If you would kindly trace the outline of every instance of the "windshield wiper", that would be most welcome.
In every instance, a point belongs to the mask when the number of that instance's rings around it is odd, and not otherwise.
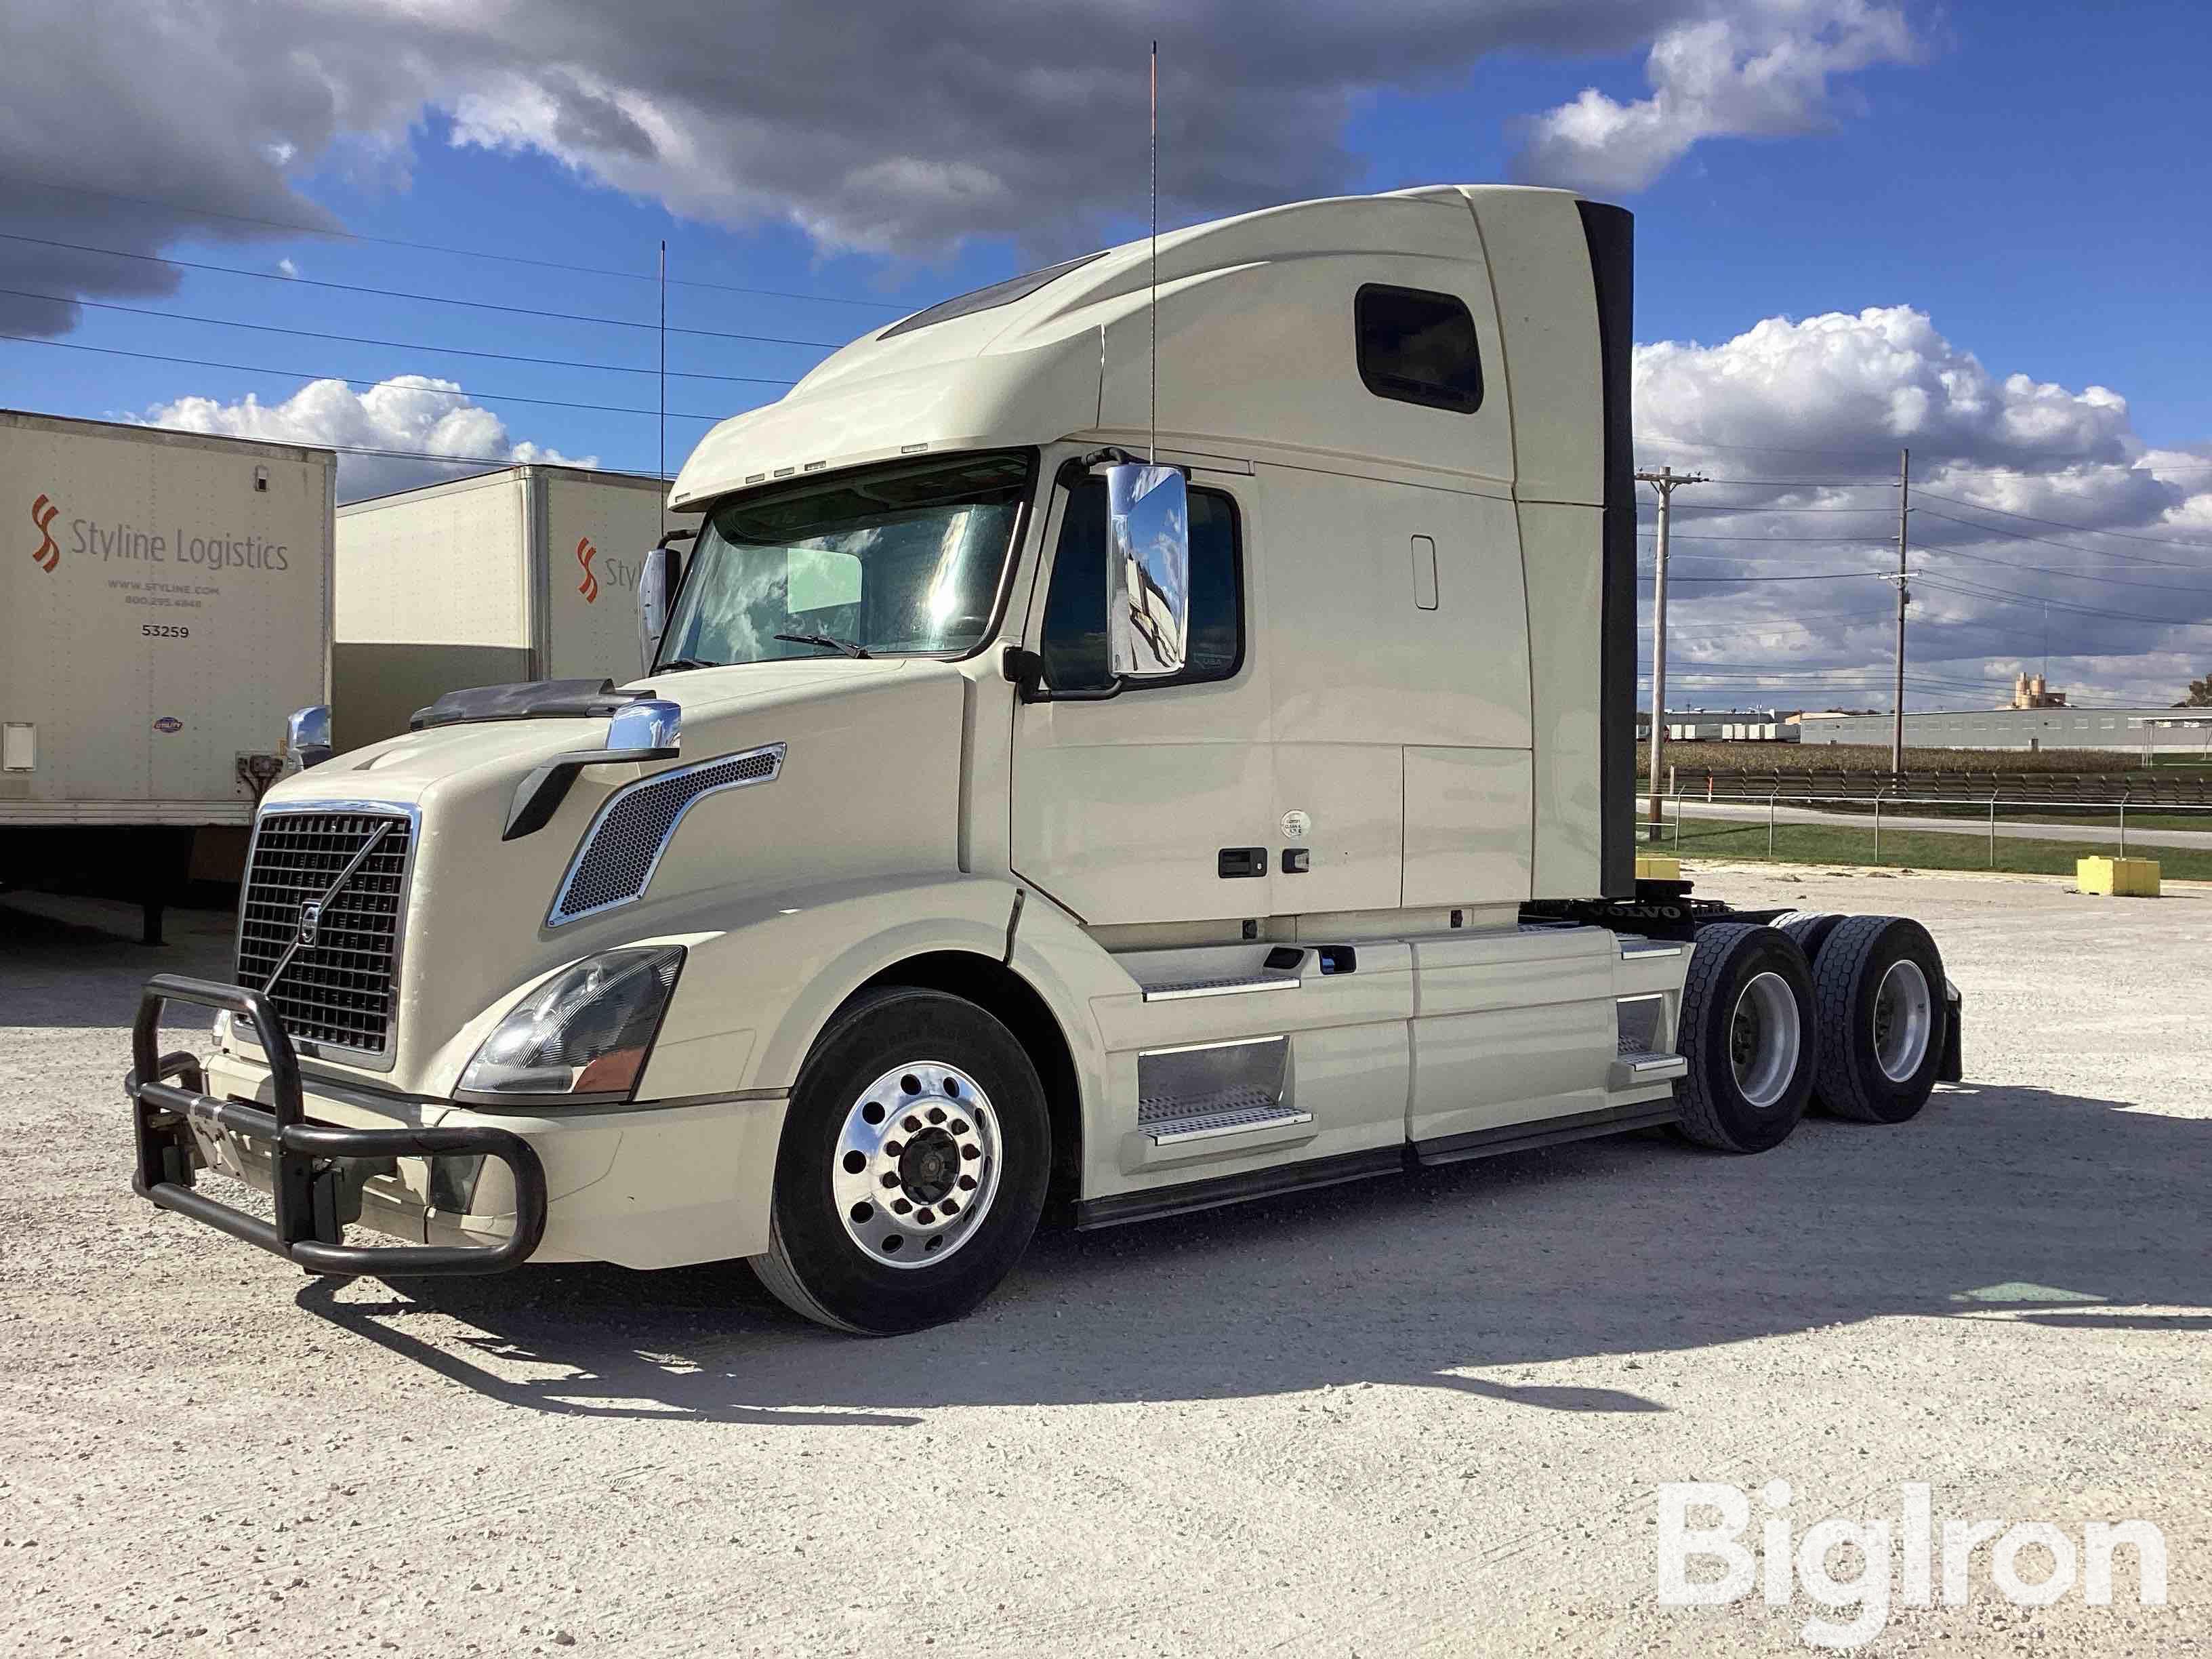
[[[652,672],[682,672],[726,665],[689,657],[675,659],[660,664]]]
[[[856,642],[823,634],[777,633],[772,636],[776,641],[806,644],[818,647],[835,650],[846,656],[857,659],[868,659],[872,653]]]

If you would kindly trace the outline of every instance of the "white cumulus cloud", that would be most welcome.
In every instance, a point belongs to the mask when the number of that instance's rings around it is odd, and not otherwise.
[[[1650,97],[1623,104],[1592,87],[1574,100],[1522,123],[1516,171],[1522,179],[1610,195],[1645,188],[1701,140],[1719,137],[1781,137],[1804,135],[1832,125],[1851,105],[1834,79],[1880,64],[1912,62],[1922,50],[1900,9],[1858,0],[1757,0],[1756,3],[1723,8],[1662,27],[1650,46],[1646,65]]]
[[[1893,661],[1893,591],[1877,574],[1894,570],[1899,451],[1911,452],[1909,701],[1914,707],[1994,707],[2014,673],[2050,662],[2052,682],[2089,702],[2168,703],[2212,665],[2212,456],[2148,448],[2132,428],[2124,397],[2102,386],[2071,389],[2026,373],[1995,374],[1914,308],[1893,307],[1792,319],[1773,317],[1719,344],[1665,341],[1638,347],[1635,362],[1639,463],[1704,472],[1712,482],[1678,489],[1670,574],[1669,703],[1678,706],[1887,707]],[[1644,550],[1649,564],[1652,515],[1646,491]]]
[[[342,501],[379,495],[507,464],[542,462],[595,466],[596,457],[571,457],[528,441],[514,441],[499,415],[468,401],[457,383],[420,375],[402,375],[357,392],[341,380],[313,380],[280,403],[264,403],[252,395],[229,404],[203,396],[185,396],[147,410],[139,418],[148,424],[229,436],[338,448],[338,495]]]

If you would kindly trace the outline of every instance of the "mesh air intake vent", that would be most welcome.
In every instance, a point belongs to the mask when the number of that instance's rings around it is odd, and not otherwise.
[[[624,787],[610,798],[586,834],[549,915],[548,926],[556,926],[641,898],[684,814],[700,800],[716,793],[775,781],[784,760],[785,745],[778,744],[657,775]]]

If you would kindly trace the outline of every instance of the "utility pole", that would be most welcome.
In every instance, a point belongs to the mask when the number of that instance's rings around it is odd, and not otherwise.
[[[1893,775],[1904,772],[1905,674],[1906,610],[1911,601],[1907,580],[1909,467],[1910,448],[1900,450],[1899,506],[1897,532],[1899,566],[1894,580],[1897,590],[1895,674],[1893,731],[1892,769]]]
[[[1663,836],[1662,805],[1666,652],[1666,610],[1672,490],[1678,486],[1707,482],[1703,475],[1675,474],[1668,465],[1656,471],[1638,471],[1635,478],[1656,486],[1659,504],[1656,532],[1650,756],[1650,840],[1657,843]]]

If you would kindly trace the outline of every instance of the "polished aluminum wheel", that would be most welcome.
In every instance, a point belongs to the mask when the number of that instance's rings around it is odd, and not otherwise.
[[[972,1077],[955,1066],[918,1060],[884,1073],[849,1108],[840,1135],[832,1174],[832,1194],[848,1237],[875,1263],[901,1269],[924,1267],[957,1252],[979,1230],[996,1193],[1001,1164],[998,1124],[988,1097]]]
[[[1907,958],[1892,963],[1878,985],[1874,1006],[1874,1044],[1876,1060],[1885,1076],[1893,1082],[1905,1083],[1917,1075],[1924,1061],[1933,1029],[1933,995],[1926,976],[1920,966]]]
[[[1759,972],[1742,988],[1731,1017],[1729,1037],[1730,1058],[1737,1086],[1749,1105],[1762,1109],[1771,1107],[1784,1097],[1798,1072],[1802,1040],[1802,1023],[1797,1001],[1787,981],[1775,972]]]

